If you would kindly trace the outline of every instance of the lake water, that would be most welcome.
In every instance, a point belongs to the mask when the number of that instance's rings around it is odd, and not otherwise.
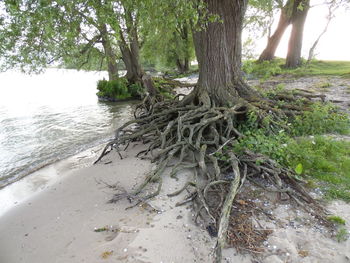
[[[116,128],[128,119],[131,114],[134,103],[109,103],[99,102],[96,95],[96,84],[98,80],[108,76],[106,72],[86,72],[73,70],[49,69],[45,73],[38,75],[25,75],[18,72],[10,72],[0,73],[0,189],[5,186],[46,165],[75,154],[86,149],[108,141],[112,137]]]

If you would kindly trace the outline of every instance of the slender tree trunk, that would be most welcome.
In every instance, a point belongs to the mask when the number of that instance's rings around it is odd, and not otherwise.
[[[283,9],[281,9],[281,16],[280,14],[279,22],[277,28],[274,33],[270,38],[269,36],[268,42],[266,47],[261,54],[259,58],[259,61],[269,61],[273,59],[274,59],[275,54],[276,50],[285,31],[288,26],[290,25],[291,21],[290,17],[288,14],[287,10]]]
[[[189,70],[189,60],[187,57],[183,59],[179,58],[176,59],[176,64],[178,72],[182,74],[185,73],[187,73]]]
[[[241,40],[242,24],[247,2],[246,0],[206,0],[207,8],[210,14],[218,15],[221,21],[207,23],[205,28],[201,31],[194,32],[194,40],[196,53],[199,64],[199,76],[197,92],[198,102],[207,105],[233,105],[240,102],[244,99],[250,98],[256,93],[244,83],[241,70]]]
[[[102,42],[107,63],[109,80],[116,80],[119,78],[117,62],[116,56],[111,44],[108,34],[106,25],[104,24],[103,24],[100,29]]]
[[[323,30],[313,44],[309,51],[308,60],[307,59],[307,64],[309,64],[314,57],[314,53],[317,46],[319,42],[322,37],[327,31],[330,23],[334,17],[334,11],[340,6],[336,5],[336,2],[332,2],[328,8],[328,11],[327,22]]]
[[[304,27],[306,19],[310,6],[309,7],[310,1],[311,0],[302,0],[300,4],[301,4],[301,7],[298,7],[293,19],[292,25],[293,24],[291,35],[289,40],[288,51],[286,61],[286,65],[284,65],[288,68],[294,68],[300,66],[302,61],[301,60],[301,53]]]
[[[186,72],[185,68],[185,64],[181,58],[177,58],[176,60],[176,64],[178,72],[181,74],[185,73]]]
[[[185,73],[189,71],[190,61],[190,42],[188,26],[187,22],[183,22],[185,23],[179,29],[180,35],[180,39],[181,43],[178,43],[177,47],[176,56],[177,54],[176,64],[179,72],[181,73]],[[174,34],[175,40],[179,37],[177,34]]]

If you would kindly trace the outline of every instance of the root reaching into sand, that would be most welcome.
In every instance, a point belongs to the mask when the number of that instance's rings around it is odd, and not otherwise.
[[[216,233],[218,238],[216,248],[216,262],[221,262],[221,252],[226,243],[227,236],[231,241],[229,243],[241,248],[254,251],[254,243],[240,241],[239,233],[228,232],[229,226],[235,223],[237,219],[230,219],[232,206],[238,193],[246,181],[250,181],[267,191],[286,195],[323,221],[326,212],[309,195],[293,177],[293,172],[278,165],[272,160],[262,155],[247,151],[242,155],[235,154],[232,147],[243,135],[238,130],[238,125],[246,120],[248,112],[255,111],[259,117],[257,121],[262,122],[267,116],[270,121],[270,129],[277,128],[281,125],[281,118],[293,117],[309,107],[311,103],[307,98],[301,105],[292,103],[296,98],[298,94],[294,94],[294,98],[286,95],[277,96],[275,101],[267,99],[246,99],[231,107],[215,106],[214,102],[202,99],[192,93],[181,100],[177,97],[174,101],[154,101],[150,98],[146,98],[138,108],[134,119],[121,126],[116,132],[115,139],[107,144],[102,153],[95,163],[99,161],[114,148],[122,158],[119,147],[124,147],[135,141],[140,141],[148,145],[147,149],[138,155],[143,156],[149,156],[153,161],[157,162],[157,166],[133,192],[127,195],[137,202],[141,200],[145,203],[149,199],[158,195],[161,190],[163,172],[168,167],[172,165],[171,176],[176,178],[176,173],[183,169],[189,169],[194,172],[194,176],[188,179],[183,188],[168,196],[175,196],[187,189],[189,193],[184,200],[176,205],[181,205],[191,202],[196,203],[196,218],[207,216],[206,226],[212,233]],[[139,199],[135,198],[141,196],[144,189],[151,183],[157,183],[156,191]],[[284,102],[279,108],[275,107],[277,99]],[[261,238],[266,238],[265,231]],[[243,232],[249,231],[244,227]],[[255,232],[250,228],[251,233]]]

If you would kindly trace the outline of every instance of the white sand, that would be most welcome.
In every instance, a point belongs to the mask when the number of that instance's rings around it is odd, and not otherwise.
[[[42,182],[35,192],[29,199],[17,198],[18,204],[0,217],[0,263],[8,263],[27,262],[25,263],[79,262],[212,262],[209,258],[212,251],[213,242],[205,231],[201,230],[192,223],[190,211],[183,207],[175,208],[175,203],[180,200],[181,196],[169,199],[163,192],[152,204],[165,211],[159,215],[140,207],[125,210],[130,204],[125,200],[112,204],[105,203],[113,196],[113,191],[105,186],[100,180],[112,184],[117,182],[126,189],[130,189],[140,182],[151,168],[150,162],[141,160],[134,157],[140,148],[136,146],[123,155],[129,157],[121,160],[113,153],[106,157],[101,164],[92,167],[91,162],[97,157],[94,153],[84,158],[75,158],[75,163],[71,161],[64,161],[54,167],[46,168],[46,172],[54,169],[60,174],[55,177],[63,177],[48,183]],[[175,187],[180,187],[182,182],[171,179],[165,181],[164,191],[174,191]],[[36,179],[33,175],[26,183],[28,187],[17,187],[17,192],[23,192],[23,188],[29,188],[41,178],[39,173]],[[106,226],[117,231],[94,232],[94,228],[100,228]],[[16,196],[16,190],[12,190],[12,197]],[[102,164],[111,160],[113,163],[107,165]],[[79,168],[72,171],[72,165]],[[102,257],[105,252],[105,258]]]
[[[97,157],[96,149],[88,151],[43,169],[23,180],[0,191],[0,197],[5,205],[0,206],[0,263],[11,263],[24,262],[28,263],[109,262],[179,262],[213,262],[212,254],[215,241],[199,226],[193,225],[192,212],[189,207],[175,207],[175,203],[183,199],[184,194],[171,198],[165,196],[183,186],[186,173],[179,174],[179,182],[165,175],[161,194],[151,204],[163,212],[158,214],[141,207],[125,210],[130,204],[125,200],[112,204],[106,203],[113,195],[114,191],[101,182],[116,184],[129,190],[136,186],[153,167],[152,163],[134,157],[143,147],[137,145],[122,154],[127,158],[120,160],[116,154],[112,153],[96,166],[90,165]],[[350,262],[350,241],[339,243],[326,237],[308,226],[286,227],[291,221],[298,222],[298,217],[304,217],[287,207],[281,206],[273,213],[278,214],[279,224],[265,223],[275,230],[268,240],[267,252],[257,261],[252,261],[251,257],[238,255],[232,248],[224,251],[224,262],[277,262]],[[330,205],[331,211],[347,220],[347,230],[350,226],[350,205],[337,201]],[[101,228],[107,226],[112,231],[94,232],[94,228]],[[24,195],[31,195],[27,199]]]

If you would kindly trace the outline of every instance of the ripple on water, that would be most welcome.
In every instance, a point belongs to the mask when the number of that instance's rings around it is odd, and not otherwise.
[[[29,76],[14,72],[0,73],[0,83],[6,87],[6,83],[11,83],[11,89],[0,89],[0,188],[43,166],[74,154],[88,148],[107,141],[113,134],[118,125],[130,116],[134,103],[130,102],[120,103],[99,103],[96,96],[96,83],[98,79],[102,79],[106,74],[90,72],[80,72],[72,70],[63,70],[51,69],[41,75]]]

